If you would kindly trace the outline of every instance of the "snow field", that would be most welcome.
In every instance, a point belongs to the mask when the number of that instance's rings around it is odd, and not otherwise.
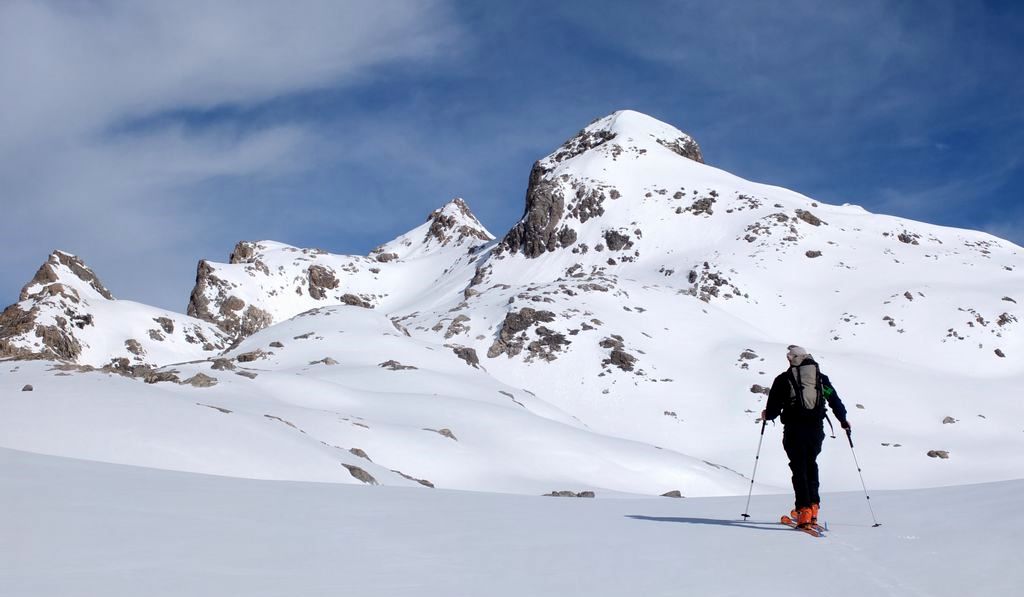
[[[814,539],[774,522],[790,507],[788,495],[754,497],[749,523],[739,521],[746,497],[590,499],[553,498],[405,488],[243,480],[97,463],[0,450],[0,507],[7,514],[0,540],[0,578],[9,597],[48,595],[292,595],[555,595],[792,595],[797,566],[801,584],[832,596],[907,596],[1014,595],[1024,579],[1024,571],[1010,563],[1024,524],[1016,506],[1024,486],[1018,481],[940,489],[872,493],[872,502],[883,526],[873,529],[862,493],[827,494],[822,500],[830,531],[825,539]],[[998,525],[978,525],[977,512],[1000,512]]]

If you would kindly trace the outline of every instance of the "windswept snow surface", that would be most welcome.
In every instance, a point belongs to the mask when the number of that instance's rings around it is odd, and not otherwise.
[[[862,493],[826,494],[822,503],[831,530],[825,539],[815,539],[773,522],[790,504],[787,496],[755,496],[749,522],[739,522],[745,498],[696,498],[568,499],[437,490],[245,480],[113,465],[0,450],[0,510],[5,514],[0,540],[0,581],[5,597],[76,596],[318,596],[583,595],[590,597],[709,595],[792,596],[797,585],[817,594],[836,596],[909,596],[1017,595],[1024,580],[1024,570],[1017,564],[1024,519],[1018,507],[1024,481],[924,490],[877,492],[871,499],[883,526],[873,529]],[[998,524],[980,524],[979,513],[997,514]]]

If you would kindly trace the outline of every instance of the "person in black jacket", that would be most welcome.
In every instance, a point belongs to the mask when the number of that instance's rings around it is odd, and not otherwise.
[[[825,402],[830,407],[843,428],[849,430],[850,426],[845,408],[827,376],[821,373],[812,356],[804,348],[794,345],[788,347],[787,358],[791,366],[774,379],[762,418],[770,421],[780,416],[784,426],[783,445],[790,462],[795,499],[794,517],[800,526],[808,526],[816,523],[820,504],[817,457],[821,450],[824,437],[823,422],[826,415]]]

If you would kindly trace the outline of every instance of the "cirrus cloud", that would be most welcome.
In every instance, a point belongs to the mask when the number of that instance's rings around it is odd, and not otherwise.
[[[246,197],[217,188],[216,180],[270,181],[313,164],[321,141],[314,120],[300,116],[264,123],[223,121],[207,115],[221,109],[247,110],[293,95],[360,84],[393,65],[435,61],[453,54],[460,34],[445,3],[438,1],[323,1],[134,2],[111,0],[77,3],[14,0],[0,5],[0,122],[0,201],[5,215],[0,226],[4,247],[0,261],[0,291],[10,299],[52,248],[78,252],[107,279],[115,293],[180,310],[185,296],[168,296],[164,278],[171,270],[183,280],[203,252],[224,242],[211,236],[213,228],[228,217],[245,218]]]

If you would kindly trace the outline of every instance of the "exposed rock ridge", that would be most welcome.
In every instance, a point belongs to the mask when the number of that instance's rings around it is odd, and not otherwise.
[[[524,214],[520,220],[506,235],[500,247],[514,253],[522,252],[527,257],[535,257],[560,247],[571,245],[576,239],[575,231],[567,228],[559,229],[565,210],[565,199],[557,182],[546,178],[549,171],[541,162],[536,162],[532,168],[526,196],[526,204]]]
[[[683,157],[687,158],[700,163],[704,164],[704,159],[700,148],[696,141],[691,137],[685,135],[671,140],[661,139],[655,139],[658,143]]]
[[[253,305],[246,305],[244,301],[230,293],[230,285],[216,275],[213,266],[205,260],[201,260],[197,267],[196,282],[191,294],[187,310],[188,315],[211,323],[236,338],[243,338],[272,324],[274,319],[269,313]],[[251,250],[251,245],[244,243],[238,243],[231,257],[233,263],[254,263],[242,259],[253,259],[252,253],[245,254],[246,249]],[[313,284],[312,274],[309,284]],[[212,310],[215,305],[217,310]]]

